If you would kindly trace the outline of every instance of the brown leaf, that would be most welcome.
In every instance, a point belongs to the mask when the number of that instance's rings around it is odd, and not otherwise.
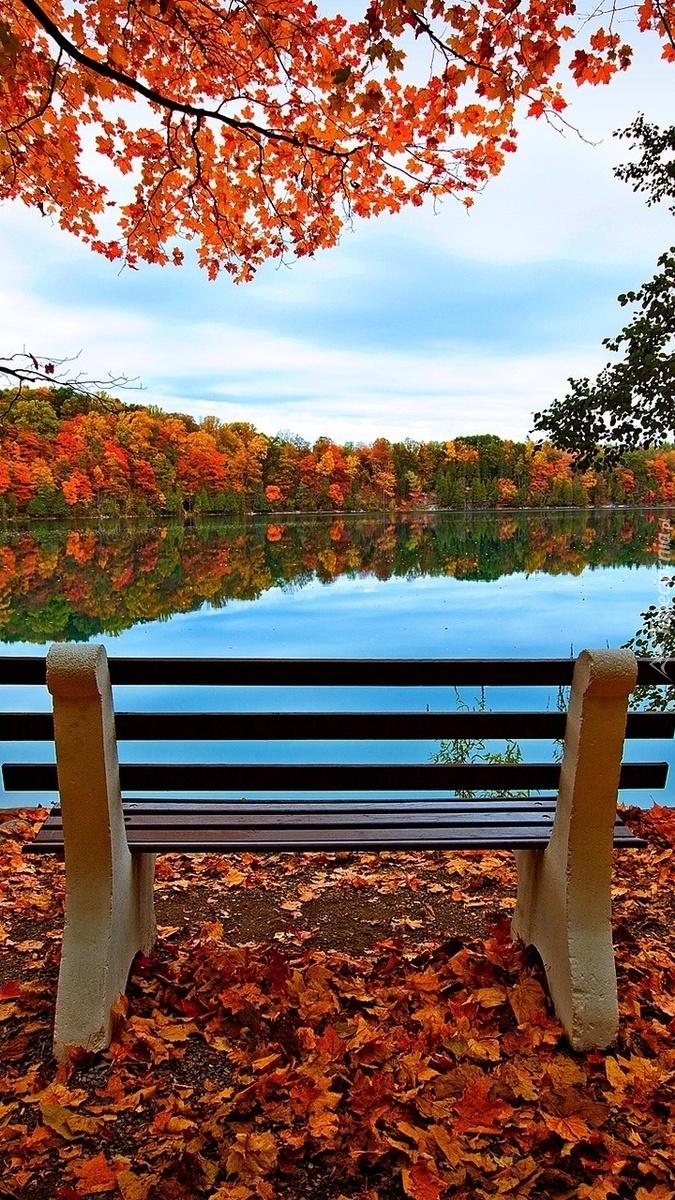
[[[117,1184],[123,1200],[147,1200],[150,1189],[157,1185],[158,1179],[156,1175],[150,1174],[136,1175],[130,1170],[124,1169],[116,1173]]]
[[[500,987],[490,987],[480,988],[473,993],[474,999],[483,1007],[490,1008],[499,1006],[506,1001],[507,997],[506,990]]]
[[[590,1136],[590,1130],[584,1121],[576,1116],[559,1117],[549,1114],[542,1114],[544,1123],[549,1130],[561,1137],[564,1141],[575,1142],[586,1139]]]
[[[269,1130],[263,1132],[237,1133],[235,1143],[230,1150],[226,1162],[226,1169],[228,1174],[241,1176],[245,1178],[255,1178],[269,1173],[276,1165],[278,1151],[274,1136]]]
[[[589,1185],[585,1185],[580,1188],[578,1194],[580,1200],[607,1200],[607,1196],[618,1196],[618,1180],[610,1176],[600,1179]]]
[[[428,1131],[452,1167],[456,1167],[461,1162],[464,1151],[462,1143],[451,1134],[445,1126],[439,1124],[435,1124],[430,1127]]]
[[[547,1016],[547,999],[542,987],[537,980],[532,977],[526,977],[509,989],[508,995],[510,1004],[519,1025],[530,1024],[540,1021]]]

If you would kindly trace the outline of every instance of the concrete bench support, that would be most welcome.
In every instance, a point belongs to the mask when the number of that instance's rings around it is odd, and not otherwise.
[[[513,935],[536,947],[544,963],[552,1001],[573,1047],[578,1050],[607,1047],[616,1037],[618,1028],[617,986],[611,932],[611,859],[619,777],[629,695],[637,679],[637,664],[632,652],[621,650],[584,651],[576,662],[566,729],[565,746],[554,826],[547,849],[515,851],[518,871],[518,899],[512,925]]]
[[[53,698],[56,752],[66,858],[66,913],[56,1012],[54,1048],[57,1059],[65,1059],[70,1045],[96,1051],[108,1047],[112,1034],[112,1009],[125,991],[131,962],[138,951],[148,952],[156,938],[152,890],[155,855],[130,853],[127,844],[121,800],[112,697],[105,650],[101,645],[53,645],[47,657],[47,683]]]

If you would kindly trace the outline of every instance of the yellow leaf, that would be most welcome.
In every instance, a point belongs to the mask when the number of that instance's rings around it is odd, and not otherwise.
[[[165,1125],[166,1132],[173,1134],[180,1133],[196,1127],[194,1121],[186,1118],[176,1116],[172,1116]]]
[[[167,1025],[161,1028],[160,1032],[162,1039],[173,1043],[185,1041],[191,1034],[197,1032],[197,1026],[192,1022],[181,1024],[176,1023]]]
[[[77,1113],[60,1106],[41,1102],[40,1107],[43,1123],[66,1140],[70,1140],[81,1134],[89,1134],[96,1133],[105,1122],[103,1118],[81,1116]],[[113,1120],[112,1115],[108,1120]]]
[[[157,1176],[152,1174],[138,1175],[127,1169],[117,1172],[117,1184],[123,1200],[146,1200],[151,1187],[157,1184]]]
[[[245,873],[236,868],[231,868],[226,871],[222,877],[223,881],[227,887],[236,887],[240,885],[245,881],[247,877]]]
[[[507,997],[506,991],[502,988],[496,987],[479,988],[473,995],[474,999],[482,1006],[487,1008],[496,1007],[506,1001]]]
[[[627,1084],[627,1077],[614,1058],[610,1057],[605,1060],[605,1070],[608,1081],[614,1090],[624,1090]]]
[[[253,1070],[257,1071],[261,1071],[272,1064],[281,1061],[281,1055],[277,1052],[275,1052],[257,1059],[253,1061],[252,1066]]]

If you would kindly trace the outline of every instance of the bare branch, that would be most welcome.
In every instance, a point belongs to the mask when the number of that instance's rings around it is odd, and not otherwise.
[[[2,397],[0,411],[0,429],[4,426],[26,389],[32,387],[69,388],[78,396],[102,402],[102,394],[109,389],[126,389],[141,390],[137,380],[123,375],[115,376],[109,374],[106,379],[100,380],[87,378],[82,372],[71,374],[67,369],[79,356],[60,358],[37,357],[25,350],[8,356],[0,356],[0,381],[5,380],[15,389],[12,395]]]

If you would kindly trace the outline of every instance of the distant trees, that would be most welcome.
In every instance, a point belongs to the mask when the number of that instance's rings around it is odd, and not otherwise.
[[[675,448],[629,451],[615,464],[584,469],[571,452],[547,443],[515,442],[484,434],[441,442],[391,441],[380,437],[371,445],[339,444],[323,436],[312,445],[292,435],[265,436],[248,422],[223,423],[211,416],[198,423],[188,416],[126,405],[108,398],[87,400],[64,389],[25,389],[0,437],[0,511],[7,517],[26,514],[33,517],[102,516],[189,512],[384,511],[394,508],[413,510],[430,507],[467,509],[675,503]]]

